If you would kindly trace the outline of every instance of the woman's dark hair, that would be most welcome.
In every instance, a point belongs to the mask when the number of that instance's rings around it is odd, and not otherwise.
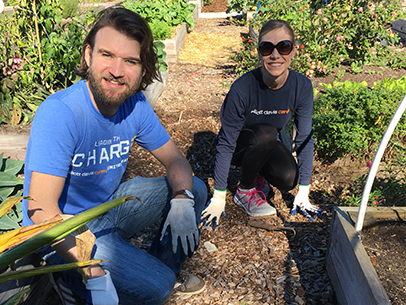
[[[88,78],[88,67],[85,60],[85,50],[89,45],[91,50],[93,50],[95,43],[95,37],[99,30],[105,27],[110,27],[132,39],[137,40],[140,44],[140,56],[142,67],[145,72],[140,85],[139,91],[146,89],[147,86],[152,83],[154,79],[158,80],[159,78],[156,67],[157,61],[157,57],[154,46],[152,33],[146,21],[138,14],[120,6],[116,6],[105,9],[99,13],[97,20],[88,34],[83,43],[82,53],[79,67],[76,70],[76,74],[86,79]]]
[[[260,33],[259,32],[258,45],[262,42],[262,37],[272,30],[279,29],[283,28],[284,29],[288,32],[291,40],[295,46],[296,42],[295,36],[293,30],[289,24],[289,23],[283,20],[276,19],[272,19],[268,21],[262,26]]]

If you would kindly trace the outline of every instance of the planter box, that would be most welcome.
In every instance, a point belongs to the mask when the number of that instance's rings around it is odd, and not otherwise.
[[[163,81],[155,81],[150,85],[148,86],[146,90],[142,91],[151,106],[154,107],[159,97],[163,91],[167,83],[168,77],[168,71],[164,71],[166,72],[160,72],[161,80]]]
[[[167,62],[176,62],[179,52],[183,46],[186,38],[187,33],[191,31],[188,27],[187,24],[182,24],[180,28],[177,31],[174,38],[168,39],[162,41],[165,45],[164,51],[166,52],[167,56]],[[195,7],[193,13],[193,17],[195,21],[196,22],[199,16],[199,9],[195,2],[191,2],[195,4]]]
[[[328,273],[336,294],[339,305],[357,304],[362,305],[366,304],[370,305],[387,304],[391,304],[374,268],[349,217],[344,211],[335,206],[330,235],[330,241],[326,263]]]
[[[170,39],[167,39],[162,41],[165,45],[164,51],[166,52],[167,56],[167,62],[176,62],[180,49],[183,47],[185,40],[187,32],[187,25],[183,23],[176,33],[175,37]]]

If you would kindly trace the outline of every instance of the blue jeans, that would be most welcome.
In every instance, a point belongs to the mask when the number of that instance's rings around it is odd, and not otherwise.
[[[87,225],[96,238],[96,242],[92,253],[94,258],[105,260],[101,264],[103,268],[110,271],[113,282],[117,290],[121,304],[163,304],[171,295],[175,282],[175,274],[181,270],[181,264],[186,260],[187,256],[173,253],[171,239],[165,244],[161,243],[160,239],[163,222],[152,243],[149,253],[132,245],[125,240],[161,219],[165,219],[169,211],[172,192],[166,177],[148,178],[136,177],[121,184],[114,194],[114,198],[130,195],[140,199],[128,201],[96,218]],[[193,184],[193,193],[195,197],[195,206],[196,220],[198,224],[207,199],[207,187],[199,178],[194,177]],[[78,272],[72,270],[64,274],[66,282],[79,297],[86,298],[87,293]],[[48,252],[44,249],[41,253],[48,264],[57,264],[63,262],[61,258],[50,246]],[[189,257],[194,253],[190,252]]]

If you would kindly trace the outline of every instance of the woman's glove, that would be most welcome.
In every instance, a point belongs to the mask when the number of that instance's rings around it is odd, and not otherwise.
[[[185,198],[173,198],[170,203],[171,207],[161,232],[161,242],[164,237],[169,225],[170,227],[172,238],[172,245],[173,253],[177,254],[178,242],[178,237],[180,240],[184,254],[188,255],[188,248],[190,248],[191,253],[195,251],[198,245],[199,241],[199,232],[198,232],[193,200]]]
[[[203,226],[210,225],[213,221],[213,229],[215,229],[219,224],[220,216],[224,213],[225,209],[226,195],[226,190],[222,191],[221,191],[214,189],[213,197],[208,201],[207,207],[203,210],[202,214],[202,218]]]
[[[295,215],[297,211],[301,212],[301,213],[312,221],[314,221],[314,219],[312,215],[316,216],[320,218],[323,216],[323,211],[319,208],[315,206],[310,203],[308,198],[310,185],[299,185],[299,189],[297,194],[295,197],[292,210],[291,211],[291,215]]]
[[[87,280],[86,288],[88,291],[88,297],[86,305],[118,305],[119,299],[114,285],[111,279],[109,270],[105,270],[106,274],[100,277],[92,278]]]

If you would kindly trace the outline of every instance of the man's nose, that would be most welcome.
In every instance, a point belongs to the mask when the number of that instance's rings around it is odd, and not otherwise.
[[[117,78],[125,76],[124,75],[124,62],[118,59],[117,59],[113,61],[110,68],[110,71],[109,71],[111,75]]]

